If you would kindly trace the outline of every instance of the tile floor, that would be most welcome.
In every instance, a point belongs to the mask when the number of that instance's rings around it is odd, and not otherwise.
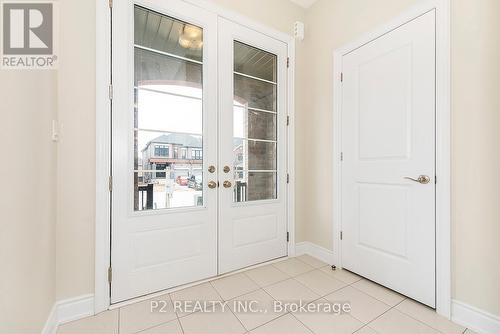
[[[321,334],[325,333],[388,334],[473,334],[473,332],[453,323],[438,315],[432,310],[399,294],[344,270],[333,270],[326,264],[308,255],[304,255],[217,279],[145,301],[139,302],[83,319],[61,325],[58,330],[58,334],[230,334],[248,333],[255,334]],[[351,310],[340,314],[323,310],[319,312],[300,312],[295,309],[274,309],[272,303],[277,300],[282,301],[301,301],[311,307],[333,306],[348,302]],[[219,304],[215,303],[205,312],[194,310],[176,310],[174,305],[181,301],[229,301],[225,309]],[[163,308],[161,312],[151,312],[151,301],[155,301]],[[251,305],[253,313],[243,311],[238,305]]]

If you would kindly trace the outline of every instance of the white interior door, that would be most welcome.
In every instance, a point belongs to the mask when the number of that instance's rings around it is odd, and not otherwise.
[[[114,1],[113,8],[113,80],[114,96],[112,106],[112,235],[111,250],[113,277],[111,288],[111,299],[113,303],[212,276],[217,275],[217,172],[209,172],[209,165],[216,165],[217,157],[217,35],[217,17],[183,1],[165,0],[151,0],[131,1]]]
[[[430,306],[435,308],[435,12],[431,11],[353,51],[343,57],[342,114],[342,266],[359,274]],[[421,180],[415,182],[407,177]]]
[[[287,48],[286,44],[270,37],[227,20],[219,18],[219,69],[220,73],[219,88],[220,121],[219,144],[220,149],[219,158],[219,272],[222,273],[287,255],[286,226],[286,120]]]

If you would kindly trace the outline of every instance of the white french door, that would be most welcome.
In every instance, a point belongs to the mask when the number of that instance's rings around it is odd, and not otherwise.
[[[221,181],[219,209],[219,272],[222,273],[287,255],[286,225],[286,73],[287,45],[263,34],[247,28],[226,19],[219,18],[219,59],[220,79],[219,90],[220,120],[219,165],[222,169],[219,173]]]
[[[425,304],[435,307],[435,80],[435,12],[431,11],[419,17],[343,56],[342,63],[343,80],[342,87],[342,150],[343,154],[342,171],[342,266]]]
[[[215,14],[181,0],[123,0],[113,2],[112,75],[113,79],[112,134],[111,302],[114,303],[210,277],[226,272],[286,255],[286,172],[285,167],[286,145],[285,125],[286,111],[286,44],[246,28],[222,20]]]

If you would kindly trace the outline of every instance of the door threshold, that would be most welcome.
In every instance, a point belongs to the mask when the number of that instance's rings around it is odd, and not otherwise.
[[[110,304],[108,310],[118,309],[118,308],[157,297],[191,287],[208,282],[213,280],[223,278],[235,274],[267,265],[287,260],[289,257],[289,255],[271,260],[246,267],[223,274],[214,276],[200,280],[188,283],[167,289],[144,295],[123,301],[118,302]]]

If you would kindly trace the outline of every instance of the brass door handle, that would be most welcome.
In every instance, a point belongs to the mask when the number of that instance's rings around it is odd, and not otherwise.
[[[421,175],[416,179],[409,177],[403,177],[406,179],[413,180],[411,181],[417,182],[421,184],[428,184],[430,181],[430,177],[426,175]]]
[[[226,188],[230,188],[232,184],[230,181],[227,180],[223,182],[223,186]]]
[[[212,189],[216,188],[217,184],[215,181],[210,181],[208,182],[208,186],[211,190]]]
[[[229,173],[230,169],[230,167],[226,165],[223,169],[224,173]]]
[[[214,173],[216,169],[215,170],[215,166],[212,165],[208,167],[208,171],[211,173]]]

